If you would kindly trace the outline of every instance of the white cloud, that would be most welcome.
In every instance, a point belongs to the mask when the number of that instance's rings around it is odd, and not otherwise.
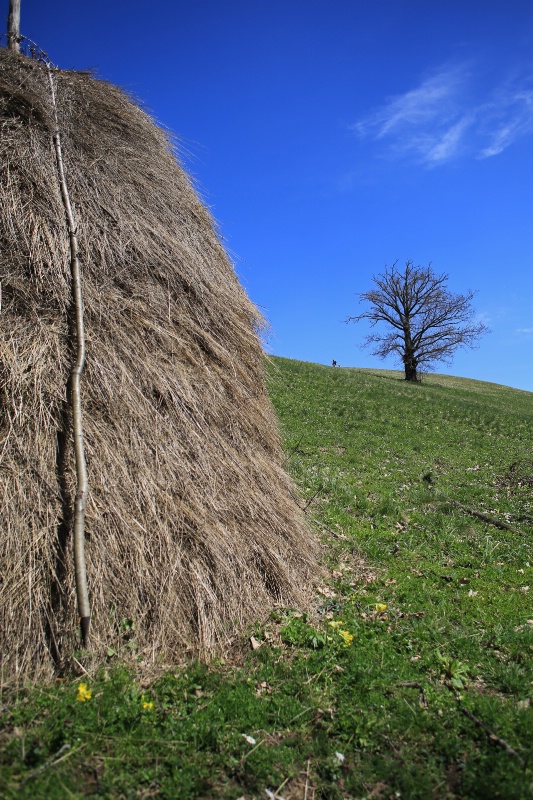
[[[516,333],[524,335],[529,335],[533,334],[533,327],[529,328],[520,328],[516,330]]]
[[[516,91],[500,98],[485,107],[487,134],[490,142],[481,150],[479,155],[483,158],[497,155],[513,143],[516,139],[533,132],[533,91]]]
[[[470,66],[464,64],[444,68],[425,80],[417,87],[387,100],[383,105],[351,126],[362,138],[388,143],[388,153],[394,157],[409,156],[429,167],[439,165],[465,155],[486,158],[498,155],[518,139],[533,132],[533,92],[526,83],[496,86],[481,102],[472,101],[474,79]]]
[[[374,135],[379,138],[404,130],[405,126],[419,126],[434,122],[438,117],[450,112],[460,75],[458,71],[454,70],[443,71],[424,81],[420,86],[401,95],[390,98],[385,104],[367,117],[354,124],[352,128],[362,135]]]
[[[441,163],[454,157],[459,151],[463,138],[473,122],[472,116],[465,116],[442,133],[439,140],[433,143],[431,148],[426,155],[426,162],[434,164]]]

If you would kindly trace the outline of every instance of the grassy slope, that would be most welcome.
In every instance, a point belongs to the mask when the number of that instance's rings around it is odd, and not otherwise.
[[[111,659],[109,673],[84,679],[93,695],[83,703],[76,700],[78,681],[67,680],[57,686],[3,694],[5,724],[1,733],[0,782],[6,780],[8,797],[266,797],[265,788],[287,798],[533,798],[533,768],[527,761],[533,740],[533,546],[532,472],[533,394],[484,383],[432,375],[421,385],[407,385],[396,372],[337,369],[273,358],[269,385],[286,437],[288,466],[300,486],[302,501],[324,539],[328,576],[309,617],[281,608],[252,633],[263,643],[241,667],[189,665],[143,688]],[[511,525],[515,531],[502,530],[462,511],[451,500]],[[509,471],[512,464],[522,460],[522,486]]]

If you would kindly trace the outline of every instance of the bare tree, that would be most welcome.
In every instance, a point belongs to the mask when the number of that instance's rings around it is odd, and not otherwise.
[[[418,381],[420,368],[431,369],[435,362],[450,362],[456,350],[462,347],[475,347],[478,338],[490,331],[483,322],[473,322],[475,312],[470,304],[475,292],[470,291],[463,295],[450,293],[446,286],[448,274],[438,275],[429,267],[414,266],[413,261],[407,261],[404,270],[396,269],[397,262],[383,273],[373,277],[375,288],[358,295],[361,300],[372,304],[368,310],[356,316],[347,318],[346,322],[368,319],[373,327],[379,323],[386,323],[387,331],[373,333],[366,337],[364,345],[374,347],[372,354],[384,358],[393,353],[403,363],[406,381]]]
[[[20,36],[20,8],[21,0],[10,0],[9,12],[7,22],[7,31],[8,49],[19,52]]]

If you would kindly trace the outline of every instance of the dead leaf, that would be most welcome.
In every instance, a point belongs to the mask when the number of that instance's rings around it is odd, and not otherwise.
[[[317,593],[325,597],[330,598],[335,598],[336,596],[336,592],[335,592],[328,587],[321,587],[317,588]]]
[[[251,648],[252,650],[256,650],[260,648],[262,646],[262,642],[258,641],[254,636],[251,636],[249,640],[250,642]]]
[[[376,800],[383,797],[385,793],[388,789],[388,785],[382,781],[378,781],[371,790],[367,797],[372,798],[372,800]]]

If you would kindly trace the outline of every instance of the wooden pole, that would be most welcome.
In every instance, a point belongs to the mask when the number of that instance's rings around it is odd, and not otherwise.
[[[20,50],[20,10],[21,0],[10,0],[9,13],[7,23],[7,29],[8,49],[18,53]]]
[[[86,344],[85,339],[83,311],[83,300],[81,280],[81,269],[78,256],[77,228],[71,203],[64,168],[57,111],[55,86],[51,71],[49,66],[48,71],[55,122],[55,130],[53,137],[61,195],[66,215],[70,244],[70,260],[73,297],[75,312],[77,346],[75,362],[72,367],[70,378],[70,390],[73,418],[73,429],[77,484],[74,509],[73,543],[76,592],[80,621],[82,646],[86,645],[89,635],[91,613],[87,582],[85,554],[85,511],[88,492],[88,483],[84,447],[80,383],[85,361]]]

